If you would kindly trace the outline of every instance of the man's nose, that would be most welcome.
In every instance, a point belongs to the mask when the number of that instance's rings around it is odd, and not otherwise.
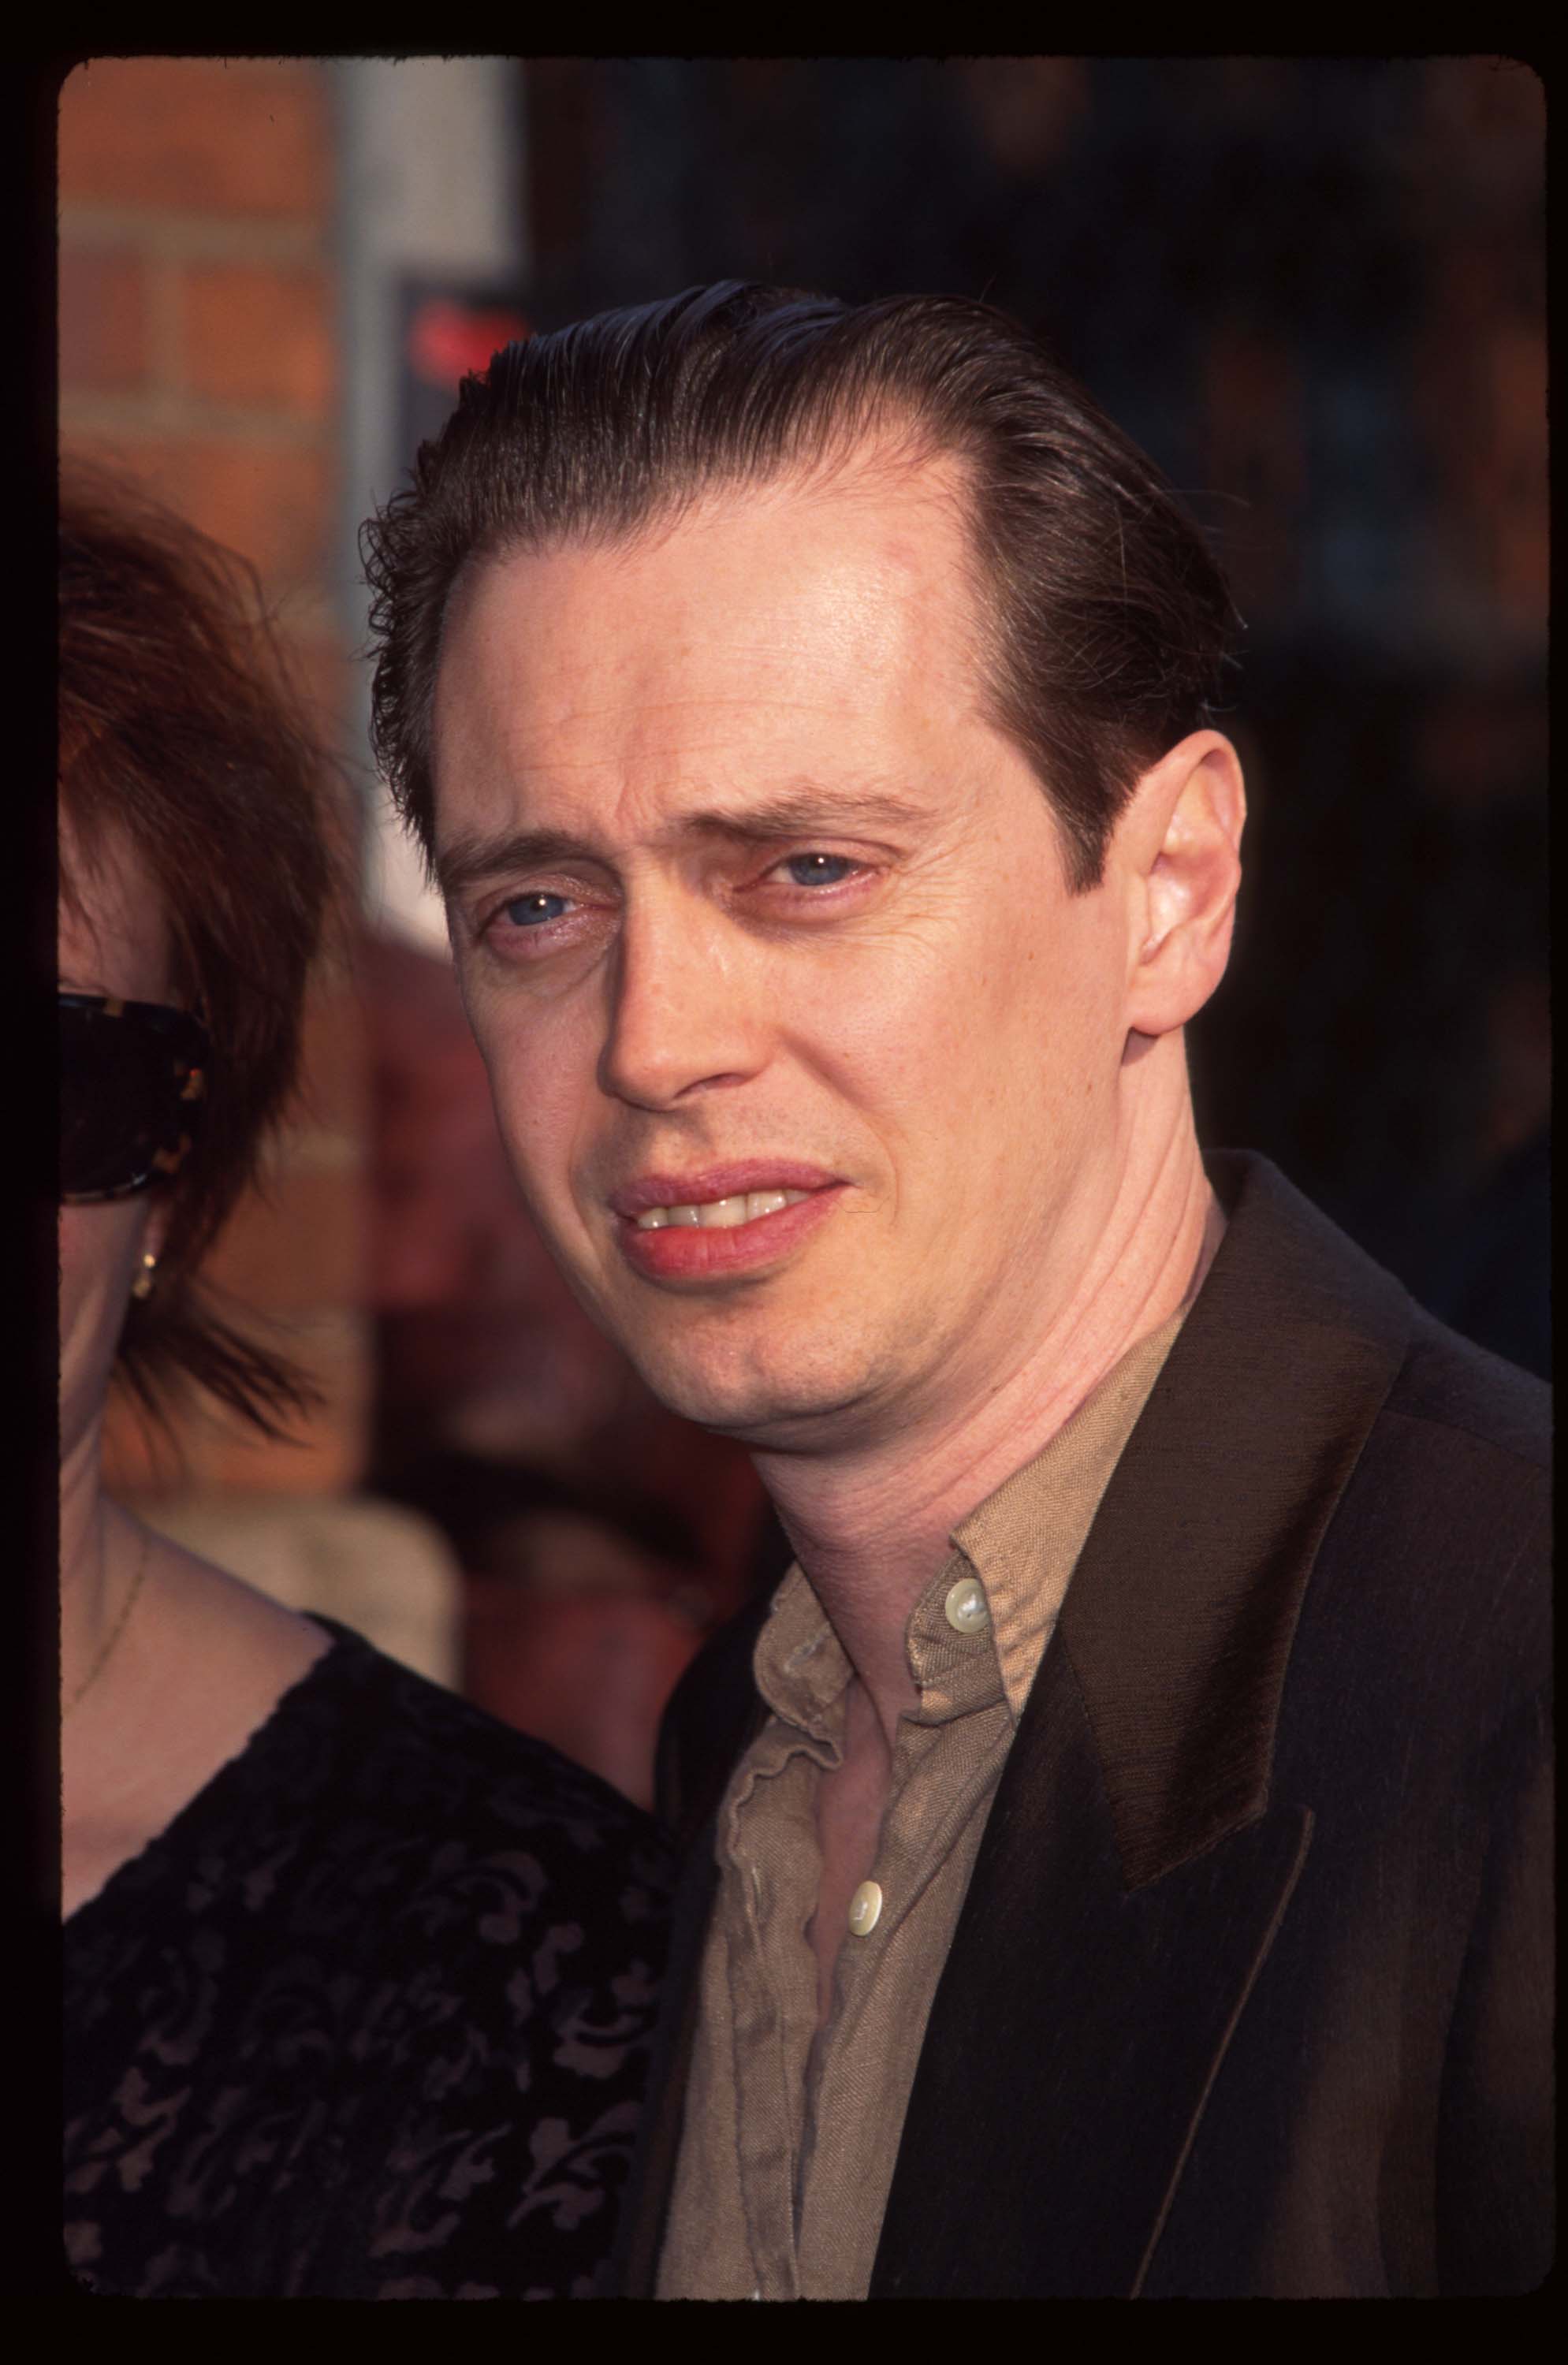
[[[610,971],[610,1004],[599,1072],[600,1087],[609,1094],[641,1107],[665,1109],[705,1090],[741,1082],[756,1073],[766,1059],[763,981],[757,977],[756,949],[702,898],[671,888],[644,899],[625,913]]]

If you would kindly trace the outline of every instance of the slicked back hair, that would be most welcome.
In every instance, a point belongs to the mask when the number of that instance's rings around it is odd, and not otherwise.
[[[431,723],[446,602],[465,568],[516,551],[629,539],[704,495],[809,472],[886,437],[912,457],[946,455],[963,462],[987,714],[1034,765],[1059,824],[1070,885],[1082,891],[1099,881],[1108,835],[1137,778],[1170,746],[1211,718],[1238,621],[1222,572],[1162,475],[1023,327],[991,306],[953,296],[907,296],[854,306],[796,291],[725,281],[650,305],[617,309],[505,348],[464,386],[441,436],[420,447],[411,481],[363,530],[375,658],[372,735],[383,774],[430,862],[435,844]]]

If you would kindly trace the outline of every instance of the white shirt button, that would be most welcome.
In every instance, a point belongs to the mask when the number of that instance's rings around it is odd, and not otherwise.
[[[851,1933],[862,1937],[870,1933],[879,1920],[883,1903],[883,1893],[879,1884],[871,1879],[861,1882],[854,1894],[848,1910],[848,1927]]]
[[[976,1578],[969,1575],[958,1581],[947,1593],[945,1603],[945,1613],[949,1623],[959,1634],[971,1634],[981,1631],[989,1622],[989,1610],[983,1588]]]

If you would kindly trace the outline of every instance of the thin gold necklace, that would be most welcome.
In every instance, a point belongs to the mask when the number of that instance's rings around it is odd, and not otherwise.
[[[123,1606],[113,1628],[93,1664],[62,1709],[62,1721],[74,1710],[89,1688],[101,1675],[122,1635],[141,1587],[148,1565],[151,1532],[144,1530],[140,1553],[136,1573]]]

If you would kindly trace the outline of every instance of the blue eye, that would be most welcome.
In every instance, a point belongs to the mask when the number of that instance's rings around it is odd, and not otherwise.
[[[817,853],[808,853],[787,858],[787,865],[794,884],[804,887],[840,883],[854,867],[849,858]]]
[[[512,924],[521,927],[532,927],[560,918],[566,909],[567,899],[560,895],[540,891],[513,899],[503,907],[506,916]]]

